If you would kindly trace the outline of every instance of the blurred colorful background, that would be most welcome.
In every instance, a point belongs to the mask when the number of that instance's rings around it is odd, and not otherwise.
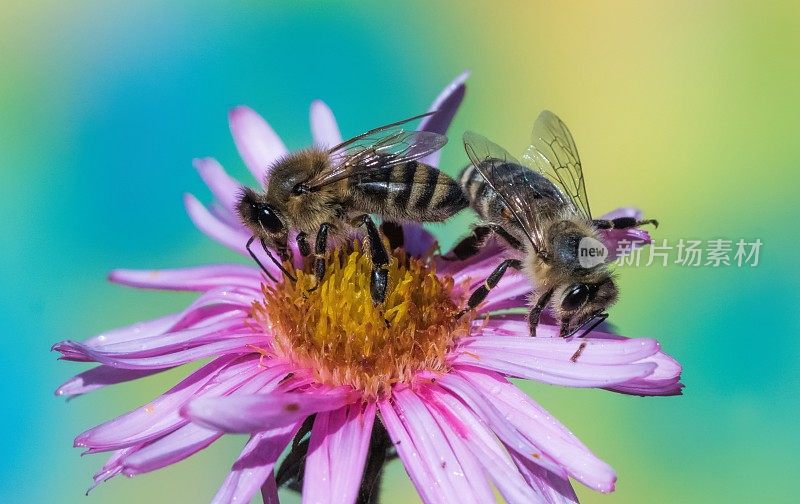
[[[264,115],[291,149],[309,145],[308,103],[320,97],[333,108],[345,136],[424,110],[439,90],[464,68],[472,70],[466,98],[450,132],[456,140],[465,129],[475,129],[517,153],[525,147],[532,121],[543,107],[556,111],[569,124],[580,148],[594,213],[633,203],[661,221],[655,239],[760,239],[763,243],[758,267],[627,267],[620,270],[622,297],[610,316],[623,335],[656,337],[685,366],[683,397],[643,398],[525,384],[525,388],[618,471],[617,492],[603,496],[577,486],[583,502],[794,502],[796,492],[788,477],[799,461],[800,363],[797,215],[800,117],[800,12],[794,2],[510,2],[480,6],[457,1],[349,3],[281,2],[18,2],[5,2],[0,23],[0,209],[2,224],[0,323],[3,331],[0,501],[5,502],[207,502],[213,495],[245,439],[229,437],[174,467],[132,479],[116,478],[84,497],[92,473],[104,463],[102,456],[80,457],[71,440],[80,431],[146,402],[186,372],[177,370],[66,402],[52,395],[56,386],[85,366],[58,362],[49,345],[176,310],[192,296],[131,290],[104,281],[111,268],[173,267],[239,259],[195,231],[184,212],[180,196],[188,190],[207,202],[210,197],[191,165],[192,157],[213,155],[241,180],[250,180],[229,136],[225,112],[236,104],[248,104]],[[399,463],[393,463],[384,488],[384,503],[412,502],[418,497]],[[458,140],[445,147],[442,168],[454,175],[466,161]],[[450,226],[435,228],[444,244],[450,244],[470,221],[465,215]]]

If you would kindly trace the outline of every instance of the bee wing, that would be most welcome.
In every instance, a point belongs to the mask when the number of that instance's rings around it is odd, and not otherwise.
[[[465,149],[470,160],[492,190],[499,195],[516,220],[518,221],[537,254],[542,250],[543,234],[532,206],[531,190],[536,190],[526,184],[512,183],[508,177],[504,177],[498,167],[505,163],[511,163],[524,166],[504,149],[480,135],[471,131],[466,131],[463,137]]]
[[[315,189],[350,177],[368,174],[372,172],[422,158],[442,148],[447,143],[447,136],[427,131],[405,131],[400,126],[410,121],[433,114],[428,113],[371,130],[344,142],[328,151],[332,161],[328,168],[307,182],[308,188]]]
[[[591,220],[591,213],[581,163],[573,137],[567,127],[559,117],[546,109],[538,117],[534,124],[532,132],[532,143],[522,156],[526,165],[542,173],[552,180],[564,193],[569,199],[575,210],[583,214],[586,218]]]

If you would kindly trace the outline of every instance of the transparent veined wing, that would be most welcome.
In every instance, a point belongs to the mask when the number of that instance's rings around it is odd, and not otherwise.
[[[509,176],[508,164],[513,164],[524,167],[520,162],[501,147],[476,133],[469,131],[464,134],[463,139],[466,152],[475,169],[479,172],[489,186],[501,199],[512,215],[519,223],[526,236],[537,253],[542,250],[543,233],[537,217],[533,203],[532,190],[536,189],[530,186],[527,179],[514,178]]]
[[[332,161],[327,168],[306,183],[309,189],[316,189],[346,178],[363,175],[422,158],[442,148],[447,143],[447,137],[441,134],[425,131],[406,131],[400,126],[413,120],[428,116],[435,112],[430,112],[371,130],[330,149],[329,153]]]
[[[576,211],[580,212],[588,219],[592,218],[583,175],[582,166],[574,140],[568,128],[559,117],[549,111],[545,110],[539,116],[534,124],[532,132],[532,143],[523,155],[523,162],[528,166],[542,173],[552,180],[564,193],[568,197]]]

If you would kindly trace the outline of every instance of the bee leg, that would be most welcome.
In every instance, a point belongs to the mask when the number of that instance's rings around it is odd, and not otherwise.
[[[593,220],[593,224],[599,229],[627,229],[640,226],[647,224],[653,224],[657,229],[659,223],[656,219],[638,220],[632,217],[622,217],[610,220],[598,219]]]
[[[314,291],[321,283],[324,277],[326,270],[325,259],[325,255],[327,247],[327,242],[328,232],[330,228],[330,224],[326,223],[321,224],[316,236],[315,244],[313,270],[317,281],[316,285],[308,290],[310,292]]]
[[[487,237],[492,233],[492,229],[486,225],[474,227],[471,234],[464,238],[456,244],[448,255],[442,257],[442,259],[450,261],[463,260],[473,256],[477,254]]]
[[[468,311],[473,309],[485,299],[490,291],[497,285],[509,267],[519,270],[523,267],[520,260],[514,259],[506,259],[500,263],[479,288],[474,291],[468,300],[466,308],[462,309],[455,317],[460,318]]]
[[[293,254],[292,250],[288,247],[286,243],[282,244],[279,243],[276,250],[280,258],[283,262],[287,261],[293,264]]]
[[[501,227],[494,224],[488,224],[486,225],[476,226],[471,234],[457,243],[451,251],[451,255],[441,257],[447,261],[464,260],[475,255],[479,252],[481,247],[491,233],[495,233],[508,243],[510,247],[516,250],[522,250],[522,244]]]
[[[493,224],[489,227],[499,236],[512,248],[516,250],[523,250],[523,245],[503,228],[500,226]]]
[[[404,233],[401,225],[392,221],[383,221],[380,227],[381,232],[389,241],[390,250],[394,250],[403,247],[404,243]]]
[[[382,303],[386,298],[388,283],[388,272],[389,256],[377,228],[368,214],[358,219],[366,226],[370,249],[371,260],[373,269],[371,275],[370,288],[372,300],[375,305]]]
[[[248,252],[252,258],[262,270],[268,278],[272,280],[273,282],[277,283],[277,279],[270,273],[259,259],[255,254],[251,248],[250,248],[256,237],[252,235],[246,244],[246,248]]]
[[[551,289],[540,296],[535,304],[529,313],[528,319],[530,334],[531,338],[536,336],[536,329],[542,312],[552,296],[553,290]]]
[[[566,319],[562,319],[560,326],[560,337],[565,338],[569,337],[572,334],[569,330],[569,319],[564,318]]]
[[[297,235],[296,239],[301,256],[305,258],[311,255],[311,249],[308,240],[307,233],[301,232]]]

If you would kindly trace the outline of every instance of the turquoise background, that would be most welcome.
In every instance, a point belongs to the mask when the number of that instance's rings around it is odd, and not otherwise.
[[[467,128],[478,130],[514,152],[522,152],[537,111],[548,107],[566,119],[579,145],[595,214],[627,203],[639,205],[662,222],[656,239],[762,239],[761,262],[757,268],[621,268],[622,297],[610,318],[626,336],[655,336],[684,366],[685,396],[670,398],[635,398],[593,390],[572,390],[526,384],[525,388],[619,472],[618,490],[608,497],[577,487],[584,502],[791,502],[795,494],[788,478],[798,466],[800,360],[796,223],[800,124],[800,13],[793,2],[507,3],[468,7],[461,2],[300,3],[220,2],[44,2],[5,2],[0,22],[0,212],[2,225],[0,322],[3,334],[0,499],[4,502],[208,502],[245,440],[231,436],[177,466],[130,480],[117,478],[84,497],[92,473],[104,462],[102,456],[82,457],[70,444],[78,432],[147,401],[186,372],[182,369],[66,402],[51,395],[57,385],[86,366],[56,362],[49,345],[61,339],[82,339],[100,331],[179,309],[191,296],[130,290],[110,285],[103,280],[110,269],[172,267],[237,259],[194,229],[182,209],[181,194],[188,190],[207,202],[211,198],[190,164],[192,157],[214,155],[239,179],[252,183],[230,139],[225,114],[232,105],[248,104],[264,115],[291,149],[309,144],[308,104],[321,97],[333,108],[345,136],[423,110],[444,85],[464,68],[472,70],[466,101],[450,132],[457,138]],[[386,478],[385,502],[405,502],[416,495],[398,462]],[[466,161],[458,141],[445,148],[442,168],[454,175]],[[450,244],[470,221],[465,215],[438,235]]]

